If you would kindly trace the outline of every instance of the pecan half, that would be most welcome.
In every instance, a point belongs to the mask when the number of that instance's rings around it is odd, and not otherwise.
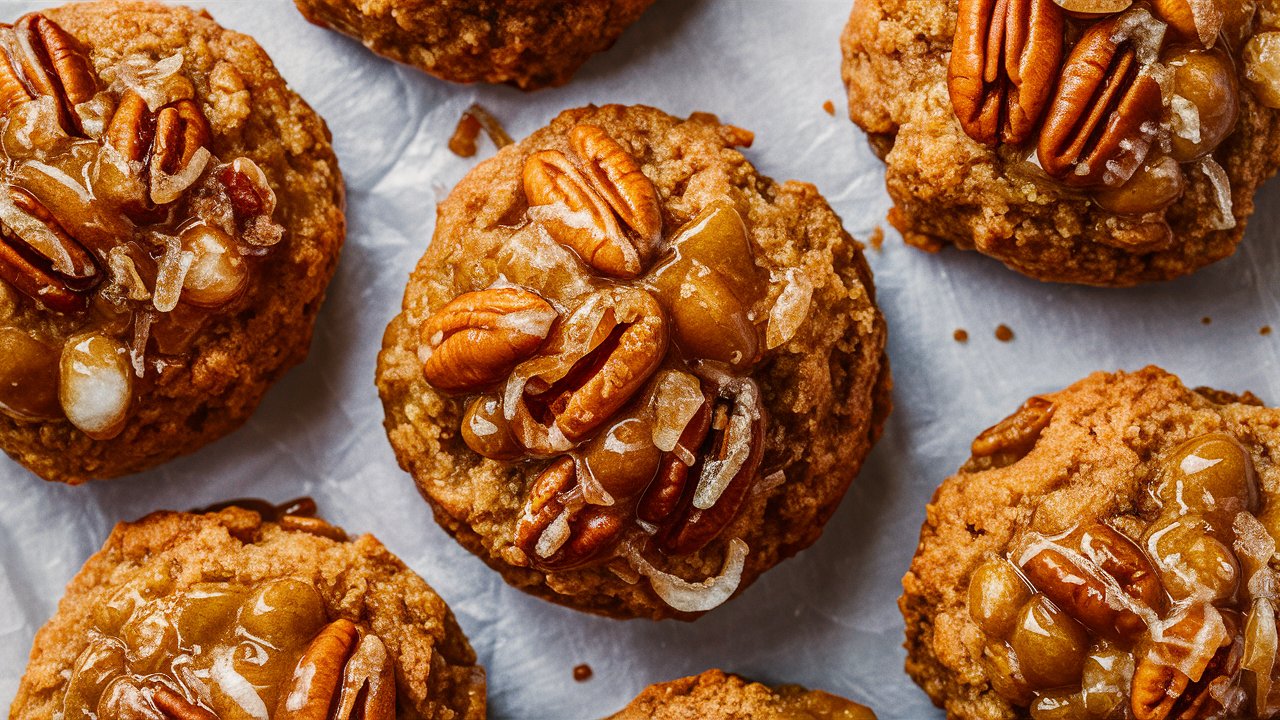
[[[98,82],[88,58],[78,41],[55,22],[39,13],[22,16],[12,28],[13,35],[6,52],[11,69],[15,69],[29,97],[44,96],[54,97],[59,123],[68,134],[81,136],[85,134],[75,107],[91,99],[98,92]],[[5,93],[9,98],[21,98],[11,86]]]
[[[199,150],[209,144],[212,134],[208,121],[196,103],[189,99],[178,100],[152,112],[140,94],[130,90],[123,95],[106,131],[107,141],[129,160],[143,163],[144,176],[151,190],[149,201],[156,201],[156,178],[177,174],[191,163]]]
[[[590,125],[579,125],[572,129],[569,137],[572,149],[584,164],[593,188],[602,196],[625,225],[631,228],[639,238],[637,246],[642,260],[648,262],[662,238],[662,217],[658,196],[654,185],[643,173],[633,156],[601,128]]]
[[[1163,589],[1155,570],[1143,552],[1128,538],[1106,525],[1097,523],[1072,533],[1058,543],[1049,542],[1036,546],[1019,563],[1031,584],[1071,616],[1099,635],[1114,640],[1130,640],[1146,628],[1146,622],[1141,615],[1126,607],[1120,595],[1126,596],[1133,603],[1153,609],[1159,609],[1163,596]]]
[[[1226,697],[1239,672],[1243,653],[1235,619],[1203,605],[1194,605],[1162,632],[1162,637],[1138,657],[1131,684],[1131,708],[1135,720],[1202,720],[1217,716],[1222,709],[1219,699]]]
[[[524,510],[515,530],[515,544],[525,555],[533,567],[549,571],[562,571],[581,567],[603,559],[608,550],[616,546],[624,531],[627,508],[586,504],[577,488],[576,462],[567,455],[554,461],[540,474],[530,487]]]
[[[1050,424],[1054,409],[1053,401],[1037,396],[1027,400],[1019,410],[979,434],[971,444],[971,460],[966,465],[966,470],[983,470],[1011,465],[1026,456],[1035,446],[1043,432]]]
[[[429,317],[419,329],[424,356],[423,371],[427,381],[442,392],[461,393],[476,390],[502,381],[518,363],[530,357],[541,347],[558,315],[549,303],[536,294],[520,288],[491,288],[458,296]]]
[[[511,431],[524,447],[538,454],[550,454],[567,449],[566,444],[579,442],[626,404],[657,369],[666,354],[669,335],[665,314],[655,298],[643,290],[621,287],[596,292],[560,326],[545,355],[516,368],[512,381],[524,385],[508,386],[508,401],[515,400]]]
[[[523,172],[523,186],[530,206],[550,208],[537,218],[552,237],[572,249],[591,267],[610,276],[629,279],[641,274],[654,256],[661,237],[662,220],[656,190],[628,152],[602,130],[593,126],[578,126],[571,132],[570,143],[588,169],[582,170],[565,154],[557,150],[541,151],[527,158]]]
[[[66,232],[49,210],[32,195],[24,190],[10,186],[7,191],[11,203],[26,216],[12,219],[7,223],[0,223],[0,278],[34,300],[57,312],[70,313],[83,310],[87,304],[88,292],[102,280],[102,272],[92,254]]]
[[[393,665],[382,642],[375,635],[363,633],[351,620],[339,619],[324,627],[303,653],[291,678],[281,690],[279,702],[272,717],[276,720],[395,720],[395,675]]]
[[[1061,59],[1064,39],[1064,13],[1052,0],[961,0],[948,75],[948,88],[956,115],[966,133],[978,142],[993,146],[999,143],[1021,144],[1031,137],[1051,95]]]
[[[219,720],[215,714],[189,701],[178,693],[165,686],[158,686],[151,695],[152,702],[167,720]]]
[[[1146,10],[1137,10],[1095,24],[1086,31],[1072,51],[1063,67],[1057,91],[1041,132],[1038,148],[1039,163],[1050,176],[1074,186],[1120,186],[1131,178],[1145,159],[1155,138],[1163,106],[1163,95],[1159,82],[1153,74],[1151,62],[1141,57],[1137,32],[1131,25],[1143,21],[1133,13],[1149,15]]]
[[[642,519],[659,526],[655,539],[658,548],[667,555],[683,555],[699,551],[720,534],[737,515],[756,477],[763,457],[765,421],[758,390],[753,381],[747,378],[731,397],[717,397],[710,409],[709,420],[705,426],[695,417],[682,441],[703,437],[697,458],[692,466],[677,458],[669,465],[665,464],[641,504]],[[664,517],[660,512],[668,503],[676,485],[680,486],[679,502]],[[697,483],[687,482],[690,477],[697,478]]]

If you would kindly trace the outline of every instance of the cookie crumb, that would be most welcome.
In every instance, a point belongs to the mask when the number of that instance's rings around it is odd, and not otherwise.
[[[885,238],[883,228],[877,226],[868,239],[870,246],[875,252],[881,252]]]
[[[1201,324],[1206,325],[1210,325],[1212,322],[1212,318],[1208,316],[1206,316],[1201,319]]]
[[[958,328],[953,333],[953,338],[956,342],[963,343],[968,343],[969,336],[966,330],[962,328]]]
[[[462,157],[472,157],[475,153],[475,140],[480,129],[484,131],[496,148],[500,149],[513,142],[499,121],[486,109],[478,104],[473,104],[465,110],[449,143],[450,150]]]
[[[573,676],[575,681],[580,682],[584,682],[591,679],[593,675],[593,669],[587,664],[583,663],[578,665],[573,668]]]
[[[469,112],[464,111],[460,118],[453,134],[448,142],[448,149],[459,157],[468,158],[474,156],[477,150],[476,140],[482,128],[480,122]]]
[[[1001,342],[1009,342],[1013,340],[1015,336],[1011,328],[1002,323],[1003,324],[998,325],[995,331],[995,338]]]
[[[835,116],[835,107],[833,101],[828,99],[823,103],[822,108],[828,115]]]
[[[1267,336],[1272,333],[1272,329],[1270,325],[1265,325],[1259,329],[1259,334],[1263,336]]]

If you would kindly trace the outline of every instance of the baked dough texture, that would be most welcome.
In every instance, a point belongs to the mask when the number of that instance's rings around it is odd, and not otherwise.
[[[445,601],[370,534],[345,542],[264,521],[258,513],[237,506],[210,514],[157,512],[136,522],[118,524],[100,551],[93,555],[69,585],[56,614],[36,635],[29,665],[10,710],[10,720],[49,720],[60,710],[71,668],[90,640],[96,609],[127,584],[163,575],[174,595],[201,583],[232,583],[252,587],[272,580],[297,579],[315,585],[330,619],[346,618],[380,637],[394,665],[399,720],[482,720],[486,716],[485,674]]]
[[[611,47],[621,33],[640,16],[654,0],[294,0],[298,8],[309,21],[355,38],[375,53],[418,68],[436,77],[460,83],[507,83],[526,90],[565,84],[589,57]]]
[[[875,720],[875,714],[868,708],[822,691],[810,691],[798,686],[786,685],[774,688],[717,670],[709,670],[698,675],[649,686],[625,708],[606,720]]]
[[[1080,193],[1028,172],[1016,172],[994,151],[967,136],[956,119],[948,92],[947,78],[957,15],[957,0],[856,0],[840,42],[851,119],[868,134],[872,147],[886,163],[886,185],[895,205],[888,218],[909,244],[932,252],[948,245],[989,255],[1017,271],[1040,280],[1104,286],[1126,286],[1181,277],[1232,254],[1244,235],[1246,222],[1253,212],[1255,191],[1280,168],[1280,112],[1265,108],[1242,83],[1237,131],[1213,154],[1230,179],[1234,227],[1221,230],[1219,205],[1211,182],[1203,171],[1188,168],[1186,194],[1156,218],[1108,213]],[[1172,241],[1166,243],[1165,221],[1172,230]]]
[[[879,434],[889,410],[890,374],[884,348],[887,328],[875,302],[871,275],[861,249],[813,185],[794,181],[779,184],[757,173],[735,146],[750,142],[750,134],[701,113],[682,120],[650,107],[609,105],[565,111],[547,126],[474,168],[439,207],[434,239],[409,280],[402,312],[387,328],[376,376],[386,412],[385,425],[400,464],[411,473],[442,526],[513,585],[541,597],[585,611],[617,617],[692,618],[699,614],[672,610],[620,557],[606,565],[549,573],[512,563],[514,534],[530,484],[547,463],[505,463],[479,457],[460,438],[461,401],[438,393],[424,378],[419,329],[431,314],[462,292],[487,288],[498,279],[491,255],[520,232],[518,224],[527,207],[520,180],[526,157],[546,149],[568,150],[570,130],[585,123],[602,129],[629,151],[656,188],[668,236],[712,203],[729,200],[746,222],[755,261],[772,279],[765,302],[773,304],[797,276],[813,288],[793,337],[768,352],[753,372],[769,419],[759,476],[774,478],[751,493],[733,522],[703,550],[683,556],[648,558],[660,570],[694,583],[718,575],[725,563],[731,539],[740,538],[749,547],[738,593],[767,569],[816,541]]]

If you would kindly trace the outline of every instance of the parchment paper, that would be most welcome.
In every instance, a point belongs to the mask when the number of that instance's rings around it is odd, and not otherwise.
[[[193,455],[137,477],[72,488],[42,482],[6,458],[0,460],[0,703],[13,698],[36,629],[52,615],[64,586],[116,523],[164,508],[185,509],[239,496],[315,497],[328,518],[354,532],[372,532],[432,584],[451,605],[488,671],[491,715],[500,718],[597,718],[617,710],[645,685],[718,667],[768,681],[801,683],[867,702],[885,719],[942,717],[902,671],[900,579],[909,564],[927,500],[938,483],[964,461],[971,438],[1035,393],[1060,388],[1092,371],[1160,364],[1194,384],[1253,391],[1272,403],[1280,401],[1280,332],[1264,337],[1261,326],[1280,323],[1279,185],[1264,187],[1245,243],[1236,256],[1181,281],[1124,292],[1048,285],[1023,278],[976,254],[950,251],[934,256],[906,247],[889,227],[882,252],[869,251],[882,307],[889,319],[896,408],[884,436],[818,544],[768,573],[740,597],[695,623],[602,620],[552,605],[515,590],[439,530],[385,441],[373,375],[383,328],[399,308],[405,280],[431,238],[436,202],[493,147],[483,140],[478,158],[460,159],[445,147],[462,110],[479,100],[519,139],[548,122],[559,110],[595,102],[648,103],[680,115],[703,109],[757,133],[748,157],[767,175],[815,182],[858,238],[883,225],[888,206],[881,165],[845,115],[838,40],[852,0],[659,0],[612,50],[591,60],[567,87],[526,94],[510,88],[455,86],[374,56],[356,42],[307,24],[287,0],[207,1],[220,23],[256,36],[290,83],[329,123],[348,187],[350,233],[317,328],[310,359],[277,385],[245,428]],[[0,20],[53,3],[0,1]],[[1015,330],[1014,342],[999,343],[992,334],[999,322]],[[589,663],[595,678],[575,683],[572,667]],[[970,332],[967,345],[951,339],[957,327]],[[828,98],[836,104],[834,118],[821,109]]]

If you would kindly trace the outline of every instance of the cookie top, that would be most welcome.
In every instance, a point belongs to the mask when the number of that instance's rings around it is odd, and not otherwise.
[[[1280,410],[1262,407],[1256,398],[1203,389],[1190,390],[1169,373],[1153,367],[1135,373],[1095,374],[1065,390],[1031,399],[1016,413],[975,439],[970,460],[938,489],[930,506],[900,604],[907,625],[908,672],[951,717],[967,720],[1033,717],[1271,717],[1280,706],[1271,687],[1276,668],[1276,610],[1280,593],[1274,560],[1280,524]]]
[[[609,48],[620,35],[654,0],[386,0],[376,3],[353,0],[294,0],[298,8],[309,21],[356,38],[375,53],[417,67],[433,76],[456,82],[508,83],[525,90],[564,84],[591,55]]]
[[[344,236],[343,187],[326,127],[310,108],[288,88],[265,53],[250,37],[221,28],[204,12],[143,2],[86,2],[27,15],[0,29],[0,312],[0,441],[6,452],[44,478],[75,483],[134,472],[192,450],[236,428],[251,414],[268,386],[307,353],[312,325]]]
[[[889,218],[909,243],[932,251],[948,244],[989,254],[1017,271],[1042,280],[1117,286],[1175,278],[1230,255],[1241,240],[1256,190],[1280,165],[1280,100],[1280,65],[1271,49],[1280,46],[1280,18],[1254,2],[1165,0],[1148,4],[1101,0],[1027,0],[995,6],[986,0],[903,2],[896,0],[857,0],[842,39],[851,118],[868,133],[873,147],[887,164],[886,181],[896,205]]]
[[[875,720],[875,715],[870,709],[856,703],[822,691],[810,691],[798,686],[784,685],[776,689],[716,670],[708,670],[702,674],[649,686],[626,707],[607,720]]]
[[[576,608],[619,617],[694,617],[728,599],[766,569],[815,541],[861,464],[889,411],[885,329],[861,249],[811,184],[765,179],[736,150],[752,136],[702,113],[683,121],[649,107],[605,106],[565,111],[548,126],[475,167],[440,206],[433,242],[409,280],[402,313],[387,327],[377,377],[392,446],[446,529],[519,588]]]
[[[28,668],[10,712],[12,720],[95,717],[180,718],[281,716],[280,709],[330,705],[335,698],[342,707],[355,707],[355,717],[374,719],[481,720],[485,717],[485,674],[447,605],[433,590],[371,535],[349,540],[342,530],[310,515],[315,504],[257,511],[235,506],[205,514],[159,512],[133,523],[121,523],[70,584],[55,616],[37,633]]]

